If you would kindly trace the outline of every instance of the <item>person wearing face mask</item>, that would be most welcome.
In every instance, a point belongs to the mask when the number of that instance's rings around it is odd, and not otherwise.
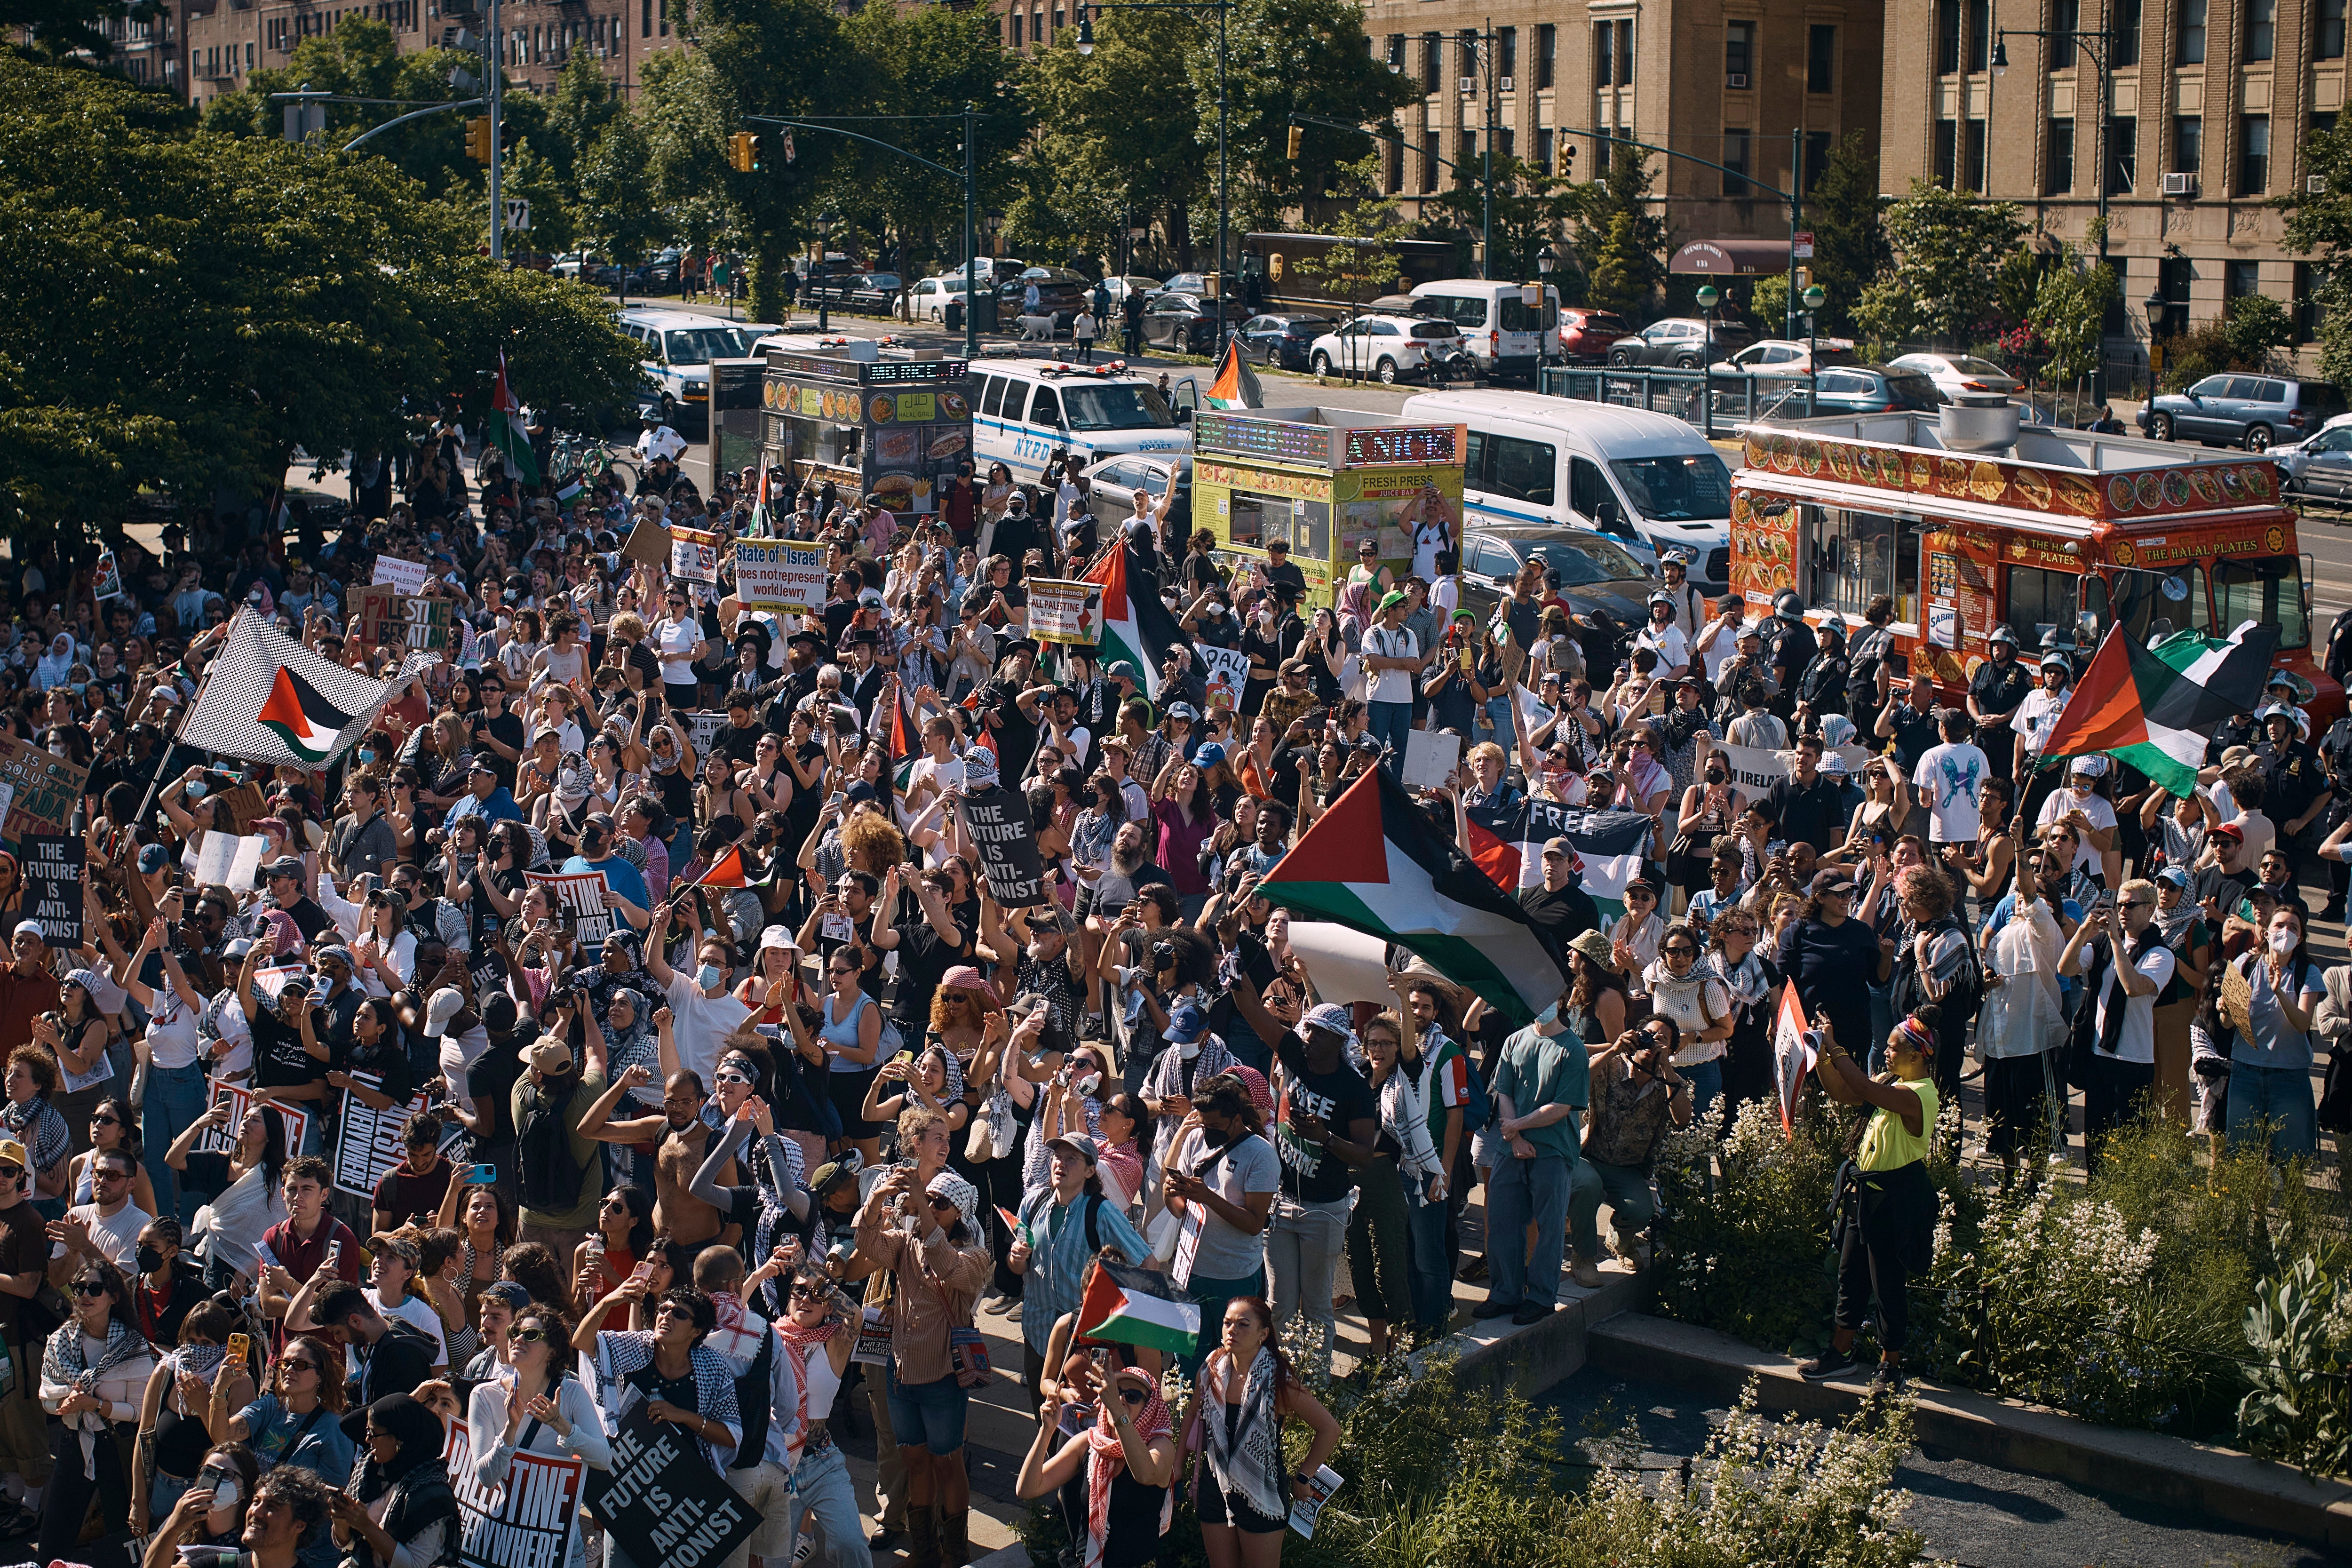
[[[180,1260],[184,1231],[177,1221],[167,1217],[151,1220],[139,1232],[134,1258],[136,1271],[131,1279],[131,1317],[149,1342],[162,1346],[181,1342],[183,1324],[192,1310],[208,1297],[197,1272]]]
[[[2220,1013],[2231,1037],[2226,1131],[2233,1148],[2262,1143],[2273,1162],[2312,1157],[2317,1150],[2311,1079],[2316,1008],[2326,994],[2323,976],[2305,948],[2305,921],[2299,904],[2280,903],[2261,928],[2259,946],[2231,961],[2236,975],[2247,984],[2242,1000],[2226,977]]]
[[[667,959],[672,907],[665,904],[653,911],[645,954],[646,972],[660,989],[672,1016],[672,1034],[680,1067],[706,1079],[716,1065],[729,1036],[743,1026],[751,1010],[729,991],[734,959],[728,943],[716,936],[707,937],[697,945],[698,966],[693,973],[681,973]]]
[[[1181,1002],[1170,1011],[1165,1047],[1154,1059],[1139,1092],[1155,1124],[1150,1173],[1154,1178],[1168,1168],[1168,1161],[1201,1088],[1233,1067],[1236,1060],[1222,1037],[1210,1029],[1207,1013],[1195,1004]],[[1155,1215],[1162,1205],[1156,1179],[1147,1188],[1147,1208]]]
[[[2057,961],[2060,973],[2084,975],[2086,990],[2074,1024],[2078,1037],[2087,1030],[2094,1043],[2089,1080],[2084,1088],[2084,1136],[2088,1157],[2095,1164],[2101,1156],[2105,1134],[2139,1114],[2155,1086],[2154,1014],[2156,1001],[2173,977],[2177,963],[2154,919],[2158,900],[2154,883],[2133,879],[2113,896],[2102,895],[2067,941]]]
[[[640,869],[616,852],[614,828],[611,818],[600,813],[590,816],[582,824],[577,843],[579,852],[567,859],[560,869],[564,873],[600,872],[605,877],[607,898],[616,896],[635,910],[625,910],[632,925],[643,925],[646,910],[654,902]]]
[[[182,1548],[213,1547],[241,1551],[248,1503],[259,1480],[259,1463],[246,1445],[232,1442],[204,1448],[201,1421],[185,1422],[198,1438],[197,1468],[193,1478],[177,1478],[176,1494],[167,1505],[159,1492],[143,1506],[134,1505],[132,1530],[142,1533],[157,1504],[171,1510],[149,1543],[141,1568],[179,1568],[185,1561]]]
[[[1018,1209],[1019,1226],[1006,1261],[1013,1273],[1023,1279],[1024,1383],[1037,1394],[1055,1324],[1062,1314],[1076,1309],[1086,1268],[1106,1247],[1116,1247],[1129,1264],[1139,1267],[1152,1251],[1121,1209],[1106,1197],[1098,1170],[1102,1149],[1094,1135],[1075,1131],[1052,1139],[1048,1144],[1050,1180],[1028,1192]]]
[[[2043,802],[2034,819],[2038,826],[2047,827],[2063,823],[2073,828],[2078,839],[2074,868],[2087,873],[2100,872],[2102,856],[2115,845],[2118,820],[2113,805],[2097,793],[2097,780],[2107,773],[2108,760],[2105,755],[2092,754],[2072,758],[2064,788],[2053,792]]]

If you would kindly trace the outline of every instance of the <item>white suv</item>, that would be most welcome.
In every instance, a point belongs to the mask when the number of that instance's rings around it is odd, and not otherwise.
[[[1426,374],[1433,359],[1463,353],[1464,342],[1458,329],[1450,321],[1400,315],[1365,315],[1316,339],[1309,348],[1309,365],[1319,378],[1337,374],[1351,378],[1371,376],[1385,384]]]

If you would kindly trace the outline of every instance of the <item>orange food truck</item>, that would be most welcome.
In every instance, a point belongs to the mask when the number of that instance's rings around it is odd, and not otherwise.
[[[1853,626],[1874,595],[1893,595],[1896,646],[1916,669],[1931,670],[1955,706],[1982,661],[1992,628],[2006,623],[2030,659],[2050,628],[2069,630],[2085,651],[2115,624],[2145,640],[2157,620],[2221,637],[2249,618],[2278,625],[2281,665],[2300,677],[2316,731],[2345,711],[2345,690],[2313,658],[2309,557],[2298,552],[2295,514],[2282,503],[2278,468],[2263,456],[2019,424],[2015,405],[1980,401],[1928,413],[1900,413],[1760,423],[1744,427],[1744,463],[1733,476],[1729,581],[1759,614],[1780,589],[1795,589],[1813,623],[1833,609]]]

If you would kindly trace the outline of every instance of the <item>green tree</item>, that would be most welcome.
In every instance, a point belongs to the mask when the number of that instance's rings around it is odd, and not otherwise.
[[[569,186],[576,183],[578,163],[608,127],[625,113],[625,105],[601,65],[586,49],[574,50],[562,69],[546,115],[545,152],[560,181]]]
[[[1008,212],[1008,237],[1025,256],[1058,259],[1083,249],[1105,249],[1129,213],[1160,217],[1183,269],[1197,266],[1192,212],[1204,199],[1214,200],[1214,160],[1200,155],[1200,110],[1194,86],[1171,64],[1185,58],[1200,30],[1197,20],[1171,12],[1112,10],[1095,26],[1096,52],[1083,56],[1070,29],[1032,58],[1021,86],[1035,132],[1024,157],[1026,179]]]
[[[1378,149],[1339,173],[1342,183],[1357,194],[1357,200],[1331,216],[1328,233],[1357,243],[1331,248],[1297,262],[1297,272],[1333,297],[1347,300],[1351,318],[1366,300],[1390,289],[1399,282],[1402,263],[1394,243],[1408,231],[1392,201],[1379,193],[1384,161]]]
[[[0,31],[13,41],[21,38],[28,57],[62,62],[80,56],[101,63],[110,59],[115,50],[109,25],[116,20],[151,20],[163,14],[158,0],[0,0]]]
[[[2306,189],[2275,203],[2286,212],[2284,239],[2290,249],[2315,259],[2314,302],[2319,309],[2318,334],[2322,346],[2322,373],[2340,387],[2352,387],[2352,289],[2346,286],[2352,274],[2352,125],[2308,134],[2301,150],[2307,170],[2325,188],[2315,195]]]
[[[1228,163],[1234,214],[1272,221],[1274,214],[1321,199],[1328,188],[1343,187],[1365,144],[1360,133],[1312,125],[1302,127],[1301,156],[1295,163],[1287,157],[1288,116],[1307,113],[1352,125],[1381,123],[1422,97],[1419,89],[1373,54],[1356,0],[1237,0],[1229,14],[1226,63]],[[1214,12],[1203,10],[1192,18],[1178,17],[1191,44],[1185,55],[1197,123],[1193,140],[1211,160],[1203,171],[1213,191],[1218,78]],[[1235,217],[1234,249],[1245,225]]]
[[[1811,281],[1820,285],[1828,296],[1816,316],[1816,329],[1824,334],[1851,335],[1856,331],[1856,309],[1865,290],[1892,260],[1881,225],[1876,159],[1868,152],[1869,133],[1855,128],[1832,148],[1821,177],[1805,194],[1805,221],[1814,237],[1814,256],[1809,266]],[[1769,321],[1780,319],[1766,315],[1759,309],[1759,321]]]
[[[1632,317],[1641,313],[1664,278],[1668,235],[1663,217],[1651,208],[1649,194],[1654,177],[1643,151],[1620,145],[1602,177],[1585,189],[1573,240],[1587,279],[1585,303]]]
[[[1537,256],[1557,246],[1586,205],[1590,187],[1555,178],[1540,167],[1512,156],[1498,154],[1494,162],[1495,193],[1492,207],[1492,254],[1486,266],[1486,276],[1525,280],[1538,277]],[[1454,182],[1425,207],[1441,216],[1424,222],[1424,231],[1435,228],[1457,237],[1469,252],[1486,228],[1486,213],[1484,159],[1458,174]]]
[[[2092,264],[2072,246],[2065,246],[2042,273],[2025,322],[2048,348],[2049,355],[2040,373],[2052,382],[2063,383],[2094,374],[2097,367],[2106,313],[2119,292],[2115,268],[2106,263]]]
[[[1920,180],[1885,213],[1883,222],[1893,261],[1880,278],[1865,289],[1856,310],[1857,327],[1874,342],[1888,349],[1917,336],[1946,346],[1966,346],[1991,313],[1997,302],[1996,272],[2024,235],[2025,222],[2017,204],[1989,201],[1970,193],[1948,191]]]
[[[634,265],[648,255],[667,226],[656,203],[650,139],[645,132],[643,112],[626,110],[605,125],[577,162],[575,236],[600,254],[625,265]],[[645,62],[646,71],[677,57],[663,53]]]

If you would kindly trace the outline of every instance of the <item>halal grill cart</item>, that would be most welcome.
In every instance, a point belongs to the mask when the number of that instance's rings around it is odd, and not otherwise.
[[[808,348],[779,347],[769,350],[761,391],[761,463],[785,468],[795,481],[821,483],[829,479],[843,491],[878,496],[894,514],[934,512],[945,483],[971,455],[971,405],[967,362],[931,352],[899,351],[870,341],[840,340]]]
[[[1419,423],[1363,410],[1304,406],[1201,412],[1193,423],[1193,516],[1210,526],[1220,561],[1242,573],[1266,564],[1268,544],[1279,539],[1305,578],[1305,608],[1328,606],[1358,560],[1360,542],[1376,540],[1381,562],[1401,579],[1412,569],[1415,530],[1442,525],[1451,547],[1459,549],[1466,434],[1463,425]]]
[[[1955,706],[1988,655],[1988,637],[2005,624],[2029,659],[2053,629],[2067,635],[2084,654],[2114,626],[2144,641],[2160,627],[2224,636],[2248,619],[2277,625],[2281,634],[2277,664],[2299,678],[2315,726],[2322,730],[2345,710],[2345,691],[2312,657],[2309,557],[2298,550],[2295,514],[2282,504],[2277,465],[2253,454],[2184,447],[2138,437],[2020,425],[2017,406],[1998,396],[1958,401],[1937,411],[1759,423],[1744,427],[1744,462],[1732,479],[1730,584],[1764,614],[1779,591],[1794,589],[1814,624],[1833,610],[1853,626],[1876,594],[1894,597],[1895,647],[1913,669],[1929,670]]]

